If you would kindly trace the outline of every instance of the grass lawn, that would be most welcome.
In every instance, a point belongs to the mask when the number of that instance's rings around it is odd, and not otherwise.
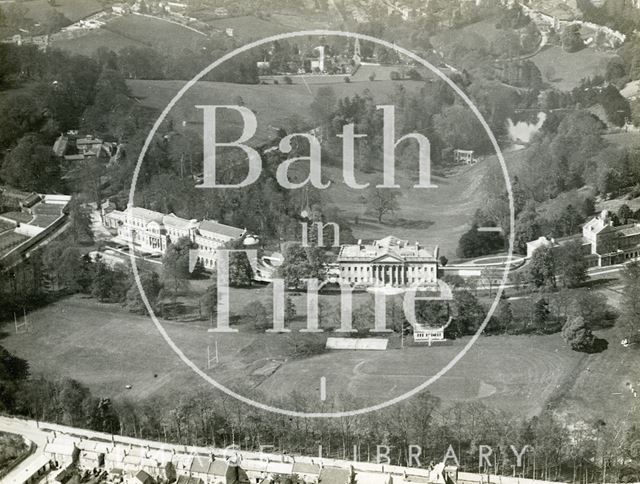
[[[423,83],[411,81],[384,81],[349,83],[328,81],[324,83],[311,76],[307,79],[316,81],[306,84],[299,78],[294,78],[293,85],[258,85],[212,82],[200,82],[193,86],[174,107],[169,116],[173,119],[176,129],[182,129],[183,120],[187,122],[187,128],[195,131],[202,137],[202,111],[195,108],[195,105],[233,104],[239,96],[246,106],[252,110],[258,119],[258,130],[250,144],[261,145],[274,137],[274,128],[290,126],[292,120],[297,119],[302,127],[310,123],[310,106],[318,89],[329,84],[339,98],[354,95],[368,89],[376,101],[385,101],[396,86],[402,84],[408,89],[418,89]],[[185,85],[185,81],[164,81],[132,80],[127,82],[132,94],[140,100],[142,104],[159,112],[164,109],[173,96]],[[217,115],[224,121],[225,131],[239,135],[242,121],[239,116],[221,110]],[[278,107],[274,109],[274,99],[278,99]]]
[[[102,28],[89,31],[81,37],[71,39],[59,40],[54,41],[55,47],[78,54],[91,55],[100,47],[105,47],[114,51],[118,51],[126,47],[151,47],[168,53],[172,52],[179,53],[184,49],[197,50],[206,38],[193,31],[179,25],[153,18],[134,15],[113,18]]]
[[[108,30],[165,52],[170,51],[179,52],[185,49],[196,50],[206,38],[191,30],[176,24],[153,18],[136,15],[129,15],[116,18],[108,22],[104,29]]]
[[[53,45],[61,50],[76,54],[90,56],[94,54],[96,50],[101,47],[105,47],[116,52],[126,47],[145,47],[146,45],[131,38],[124,37],[117,33],[103,29],[97,29],[89,32],[85,35],[77,38],[53,41]]]
[[[613,397],[640,369],[639,356],[617,344],[618,331],[614,328],[597,333],[609,340],[609,348],[600,355],[588,355],[569,351],[558,334],[542,336],[502,336],[482,337],[450,372],[431,386],[431,391],[442,398],[445,403],[476,400],[523,415],[534,415],[548,405],[568,416],[609,419],[624,416],[629,410],[627,393]],[[179,361],[159,335],[149,318],[132,315],[114,306],[79,297],[73,297],[29,314],[34,329],[31,334],[10,334],[1,342],[9,350],[29,360],[33,373],[56,373],[76,378],[88,384],[98,395],[142,399],[154,396],[169,397],[203,387],[204,383]],[[220,363],[208,372],[221,383],[257,388],[266,395],[277,397],[299,388],[308,388],[312,394],[318,390],[321,375],[327,377],[327,394],[339,398],[347,395],[362,398],[368,403],[377,403],[411,389],[438,371],[457,353],[468,340],[457,340],[450,346],[428,347],[408,346],[400,350],[395,340],[388,351],[336,351],[304,359],[291,359],[290,335],[255,333],[244,331],[234,334],[214,334],[206,332],[206,324],[162,323],[169,334],[186,355],[202,368],[206,368],[207,347],[218,343]],[[249,296],[245,293],[232,296],[232,307]],[[266,298],[266,287],[259,296],[254,292],[256,298]]]
[[[383,217],[383,223],[379,223],[374,215],[366,212],[364,193],[348,188],[342,181],[341,168],[328,168],[329,177],[337,182],[325,190],[328,196],[349,222],[355,237],[364,239],[384,237],[392,233],[400,238],[412,241],[416,240],[428,246],[438,245],[441,253],[451,259],[455,257],[458,238],[470,228],[473,215],[477,209],[481,207],[483,194],[481,183],[483,177],[491,165],[497,163],[496,155],[484,157],[477,165],[460,167],[452,173],[445,176],[432,175],[432,183],[436,184],[438,188],[424,189],[406,189],[416,183],[416,177],[407,176],[406,170],[396,172],[397,183],[403,188],[398,199],[399,209],[396,214]],[[520,163],[525,155],[526,150],[503,153],[508,166],[513,163]],[[361,182],[379,180],[380,174],[366,175],[360,173],[357,179]],[[358,224],[353,223],[358,216]]]
[[[580,81],[585,78],[604,74],[608,61],[617,55],[614,51],[599,51],[593,48],[586,48],[574,53],[567,53],[559,46],[554,46],[544,49],[533,57],[531,59],[541,71],[544,80],[557,89],[568,91],[579,85]]]
[[[20,2],[20,5],[26,7],[28,11],[27,17],[31,19],[35,22],[41,22],[46,21],[51,14],[55,11],[61,13],[70,20],[74,22],[87,17],[104,9],[99,1],[95,0],[55,0],[55,6],[51,6],[48,0],[29,0]]]
[[[275,19],[267,20],[261,19],[254,16],[249,15],[245,16],[222,18],[208,21],[207,24],[215,31],[224,32],[229,28],[233,29],[234,38],[244,41],[254,40],[290,31],[303,30],[300,28],[295,28],[279,22]],[[305,27],[308,22],[304,21]]]
[[[490,46],[493,41],[498,38],[501,32],[504,32],[495,27],[495,19],[491,20],[484,20],[468,25],[456,30],[462,35],[467,34],[474,34],[478,35],[486,40],[488,46]],[[452,34],[450,33],[442,33],[432,37],[431,40],[432,44],[438,48],[442,48],[444,42],[450,41]]]

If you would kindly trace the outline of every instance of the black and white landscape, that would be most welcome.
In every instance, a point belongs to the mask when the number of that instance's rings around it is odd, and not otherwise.
[[[0,0],[0,325],[0,482],[181,483],[430,483],[640,482],[640,2],[628,0],[233,0],[130,0]]]

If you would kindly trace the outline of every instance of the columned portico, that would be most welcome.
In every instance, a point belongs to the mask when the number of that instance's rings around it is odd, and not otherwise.
[[[342,282],[357,286],[367,285],[384,286],[397,286],[420,285],[430,286],[437,282],[437,269],[438,265],[437,256],[438,250],[428,251],[417,244],[410,244],[406,241],[400,240],[390,236],[367,245],[361,243],[342,246],[338,260]]]

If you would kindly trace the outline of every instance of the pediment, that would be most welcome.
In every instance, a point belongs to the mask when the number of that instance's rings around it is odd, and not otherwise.
[[[386,253],[372,260],[372,262],[379,263],[399,263],[403,262],[403,259],[393,254]]]

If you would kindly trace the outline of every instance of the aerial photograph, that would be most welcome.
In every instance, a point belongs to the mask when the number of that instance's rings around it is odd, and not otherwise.
[[[0,483],[13,484],[640,484],[640,0],[0,0]]]

